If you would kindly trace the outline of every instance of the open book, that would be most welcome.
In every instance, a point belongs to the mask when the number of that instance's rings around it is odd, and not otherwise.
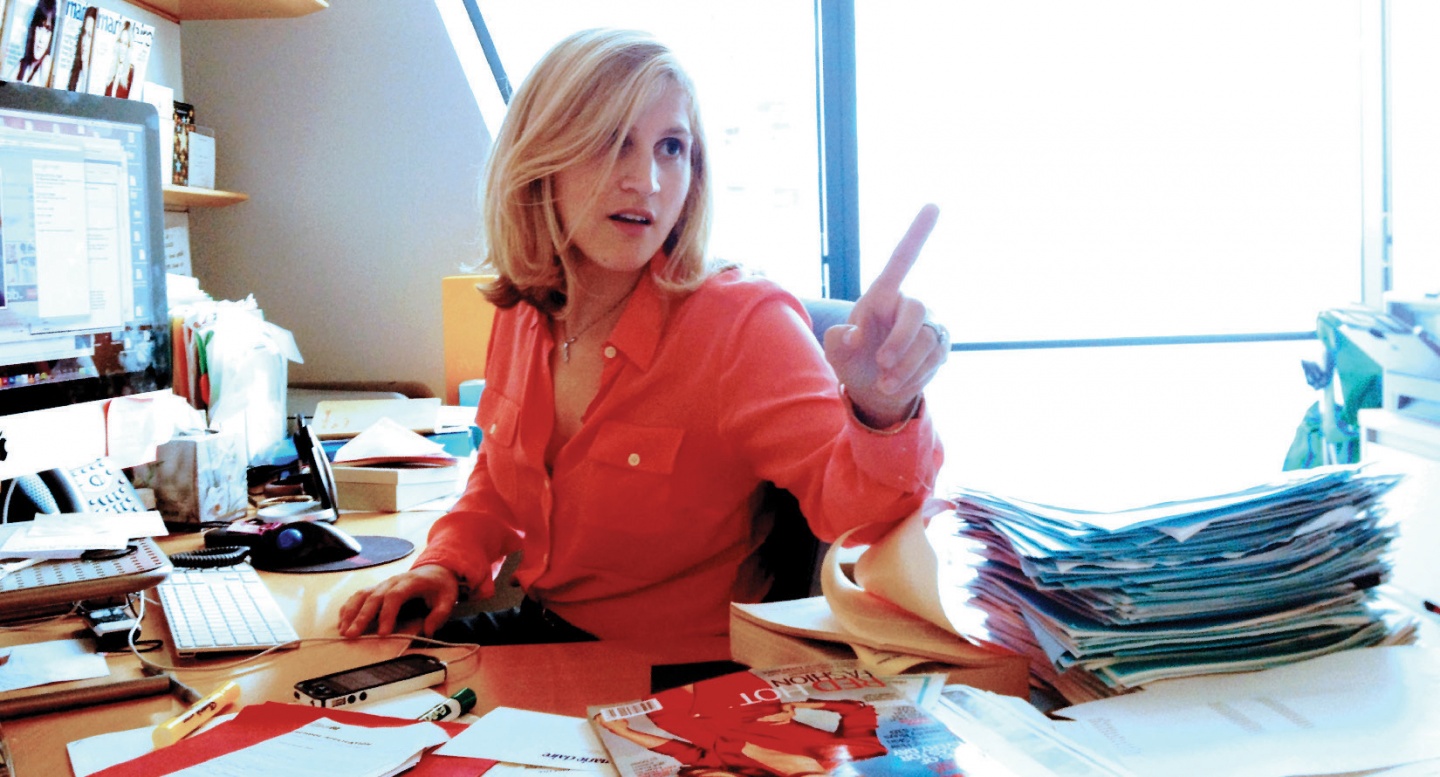
[[[731,603],[731,650],[734,660],[756,668],[804,661],[857,659],[870,670],[885,676],[918,671],[947,673],[950,681],[1009,695],[1027,697],[1029,669],[1027,657],[984,639],[983,613],[969,607],[964,581],[974,573],[968,554],[937,551],[937,544],[946,547],[953,533],[937,525],[933,542],[923,512],[913,515],[880,540],[868,547],[856,562],[853,581],[842,568],[839,551],[846,537],[834,543],[824,559],[821,575],[822,596],[796,600],[753,604]]]

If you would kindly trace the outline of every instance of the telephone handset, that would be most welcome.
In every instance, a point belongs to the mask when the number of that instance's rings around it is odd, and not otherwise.
[[[105,457],[75,468],[50,470],[35,476],[22,476],[16,479],[14,485],[18,492],[12,496],[10,521],[21,520],[34,513],[107,512],[130,512],[147,510],[143,502],[122,471]],[[21,495],[28,497],[31,504],[24,506],[17,504]]]

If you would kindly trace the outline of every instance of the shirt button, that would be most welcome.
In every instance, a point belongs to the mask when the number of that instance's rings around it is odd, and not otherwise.
[[[607,346],[604,350],[604,354],[606,358],[615,358],[617,351],[613,346]]]
[[[492,423],[489,429],[489,435],[493,435],[496,433],[498,425]]]
[[[637,466],[640,462],[640,457],[637,453],[633,453],[629,455],[627,460],[630,466]]]

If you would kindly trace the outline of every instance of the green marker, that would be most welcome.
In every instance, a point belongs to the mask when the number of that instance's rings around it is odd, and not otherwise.
[[[471,710],[476,705],[477,697],[470,688],[466,687],[460,689],[444,701],[419,716],[418,721],[440,722],[457,718]]]

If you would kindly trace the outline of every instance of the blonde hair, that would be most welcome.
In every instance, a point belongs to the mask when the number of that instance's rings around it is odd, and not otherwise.
[[[622,142],[646,106],[666,89],[677,85],[688,98],[692,140],[690,146],[691,183],[679,219],[661,248],[668,258],[655,274],[660,289],[678,294],[696,289],[709,274],[706,255],[711,205],[706,149],[693,84],[669,49],[644,33],[624,30],[590,30],[573,34],[553,47],[540,61],[515,94],[491,152],[483,210],[487,247],[486,264],[499,278],[485,289],[486,298],[503,309],[524,300],[551,314],[563,311],[576,279],[575,265],[583,259],[560,223],[554,185],[556,174],[577,163],[607,157],[614,165]]]

